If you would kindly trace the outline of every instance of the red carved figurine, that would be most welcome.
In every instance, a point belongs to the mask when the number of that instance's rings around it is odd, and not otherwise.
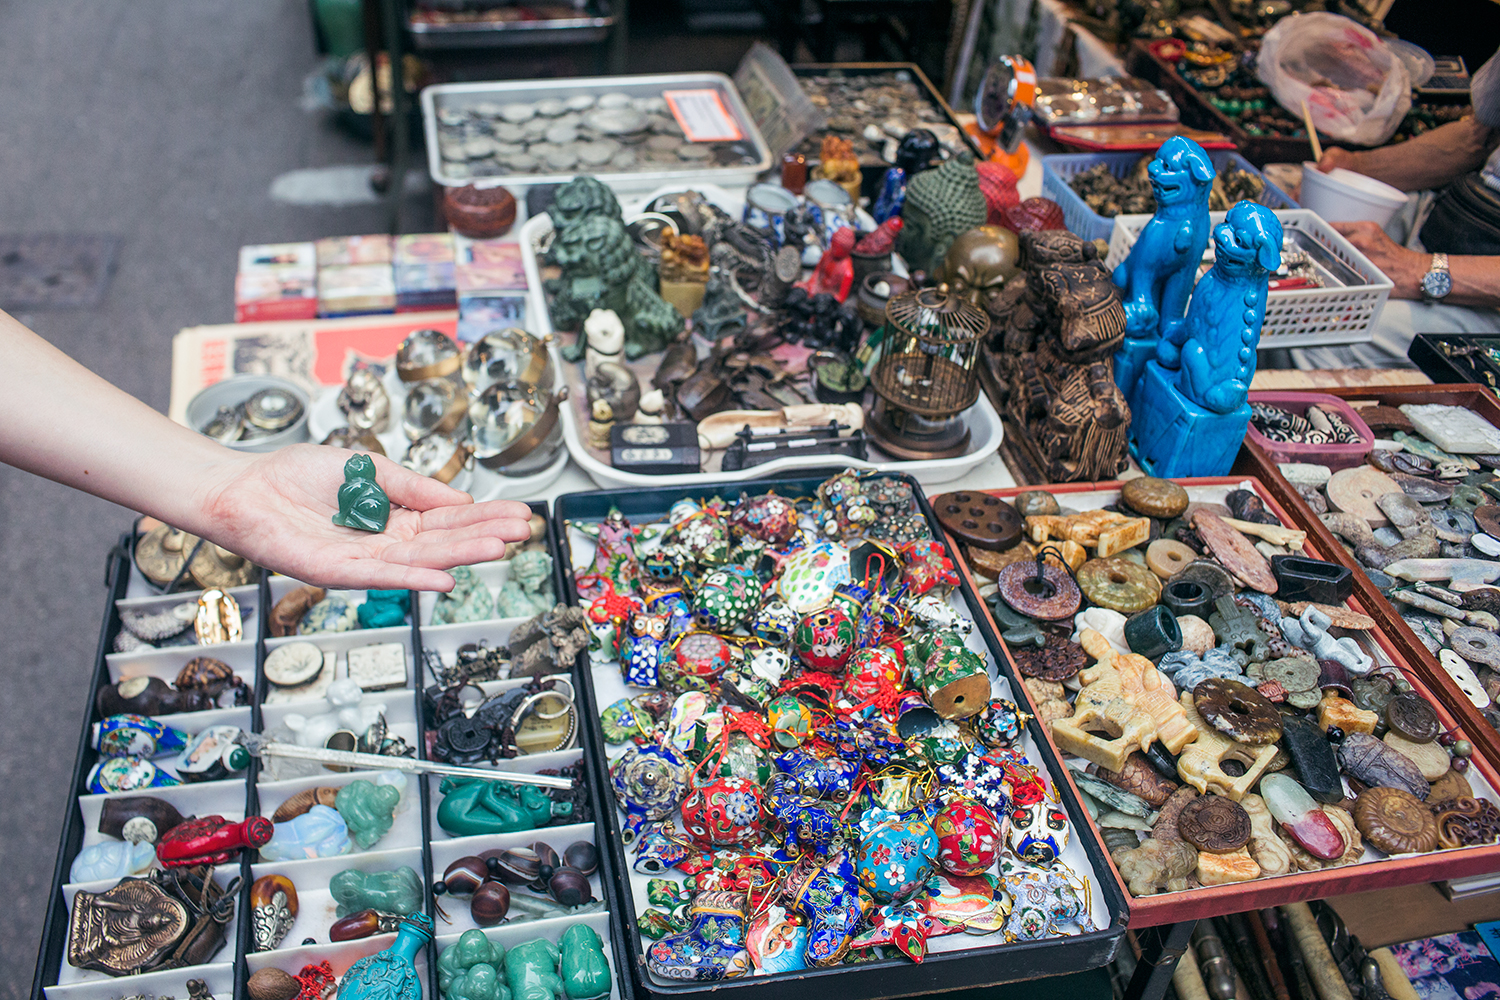
[[[863,255],[876,256],[888,254],[893,251],[896,239],[903,225],[902,219],[895,215],[879,225],[876,230],[861,238],[854,246],[853,252]]]
[[[811,276],[797,286],[805,289],[810,296],[829,292],[840,304],[847,299],[853,284],[853,263],[850,257],[855,243],[855,231],[846,227],[838,230],[830,240],[829,245]]]
[[[254,816],[238,823],[229,821],[217,814],[183,822],[162,836],[156,847],[157,858],[167,868],[227,863],[240,850],[247,847],[258,848],[270,840],[274,831],[272,821],[263,816]]]

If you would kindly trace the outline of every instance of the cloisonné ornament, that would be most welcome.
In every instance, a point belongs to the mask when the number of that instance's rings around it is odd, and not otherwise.
[[[787,749],[799,746],[812,730],[812,716],[809,708],[793,695],[784,695],[774,698],[766,707],[766,716],[768,724],[772,730],[772,738],[780,746]]]
[[[786,560],[776,586],[778,595],[797,612],[804,615],[824,608],[831,602],[836,588],[850,579],[849,550],[841,544],[834,542],[819,542]]]
[[[683,686],[699,690],[708,688],[731,665],[731,646],[718,635],[705,632],[688,632],[676,641],[669,660],[662,671],[663,682],[669,686]]]
[[[932,826],[939,843],[939,864],[946,871],[957,876],[973,876],[981,874],[993,866],[1005,841],[1004,824],[985,806],[976,800],[955,796],[948,801],[933,819]]]
[[[835,605],[806,615],[799,624],[792,637],[792,649],[796,656],[808,669],[820,672],[833,673],[840,671],[854,651],[855,635],[855,624],[847,612]]]
[[[795,536],[799,523],[799,515],[793,502],[770,492],[756,497],[742,496],[728,520],[730,529],[748,534],[765,542],[783,547]]]
[[[646,820],[662,820],[673,814],[687,789],[689,768],[681,754],[673,746],[653,745],[631,746],[610,766],[611,784],[620,807],[626,812],[625,835],[627,844]]]
[[[861,841],[855,860],[859,881],[879,903],[904,899],[923,886],[935,869],[939,850],[938,839],[928,821],[919,815],[904,817],[877,808],[868,810],[860,821]]]
[[[761,809],[763,790],[759,785],[740,777],[722,777],[689,791],[681,805],[682,823],[688,835],[696,844],[707,849],[755,844],[762,836]]]
[[[790,643],[793,634],[803,617],[784,601],[779,599],[773,599],[766,602],[753,616],[748,626],[751,634],[774,646],[785,646]]]
[[[845,694],[856,704],[880,697],[888,697],[900,690],[903,665],[894,651],[886,647],[874,647],[855,650],[847,662],[843,685]]]
[[[695,593],[693,611],[698,626],[709,631],[732,632],[750,619],[760,605],[760,584],[752,570],[742,566],[726,566],[709,572]]]

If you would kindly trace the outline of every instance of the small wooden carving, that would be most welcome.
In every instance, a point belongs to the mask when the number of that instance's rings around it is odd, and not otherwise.
[[[1127,319],[1117,290],[1094,245],[1062,229],[1020,234],[1023,272],[1008,282],[1000,295],[986,303],[996,324],[983,356],[1000,407],[1016,428],[1022,444],[1045,475],[1045,481],[1061,482],[1111,479],[1124,470],[1131,409],[1115,383],[1113,355],[1123,339]]]

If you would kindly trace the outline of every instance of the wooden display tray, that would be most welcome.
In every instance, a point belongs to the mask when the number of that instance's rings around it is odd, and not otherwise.
[[[1380,632],[1390,639],[1399,653],[1398,659],[1417,671],[1458,717],[1464,736],[1491,761],[1500,762],[1500,733],[1489,725],[1410,627],[1399,612],[1281,474],[1276,463],[1247,437],[1232,471],[1257,478],[1281,508],[1291,516],[1286,522],[1308,532],[1309,538],[1331,560],[1354,569],[1355,596],[1377,622]],[[1468,408],[1500,428],[1500,403],[1487,387],[1469,383],[1453,385],[1418,385],[1384,388],[1321,388],[1316,391],[1351,402],[1376,402],[1393,407],[1405,404],[1445,404]]]
[[[1244,882],[1134,898],[1127,890],[1112,857],[1106,857],[1112,873],[1126,897],[1131,929],[1170,924],[1339,895],[1470,876],[1500,870],[1500,843],[1364,862],[1320,871],[1262,878]],[[1432,702],[1444,727],[1455,726],[1452,697],[1435,683],[1434,673],[1453,685],[1434,660],[1430,669],[1410,661],[1378,620],[1372,635],[1390,659],[1402,667],[1417,692]],[[1493,788],[1500,789],[1500,773],[1494,765],[1497,759],[1477,745],[1470,769],[1471,777],[1476,769]],[[1288,524],[1294,519],[1264,483],[1250,478],[1247,484],[1266,502],[1268,509]],[[1061,495],[1120,489],[1120,482],[1036,486]],[[1247,482],[1246,476],[1175,480],[1186,487],[1238,486]],[[1327,542],[1310,534],[1304,551],[1317,558],[1327,550]],[[983,491],[1006,500],[1027,487]],[[1348,602],[1351,608],[1368,613],[1367,605],[1358,594]],[[959,569],[977,591],[977,582],[962,558]],[[1035,711],[1028,692],[1019,684],[1025,710]],[[1012,673],[1019,675],[1004,639],[999,642],[1011,663]],[[1070,768],[1063,768],[1072,791],[1078,793]],[[985,605],[985,615],[997,635],[1001,631]],[[960,543],[948,536],[949,547],[958,549]],[[1096,823],[1090,819],[1096,837],[1102,838]],[[1464,705],[1468,703],[1454,686],[1453,691]]]

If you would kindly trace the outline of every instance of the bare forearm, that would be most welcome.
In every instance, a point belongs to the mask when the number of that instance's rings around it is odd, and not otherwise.
[[[1442,300],[1446,304],[1486,307],[1500,307],[1500,256],[1449,256],[1449,264],[1452,281],[1451,293]]]
[[[228,468],[244,461],[242,457],[181,426],[86,369],[8,315],[0,311],[0,345],[14,368],[9,400],[0,413],[0,460],[38,475],[155,516],[188,530],[201,530],[198,492],[206,483],[220,479]]]
[[[1492,130],[1471,117],[1440,126],[1408,141],[1371,150],[1352,152],[1348,167],[1408,192],[1441,187],[1466,174],[1479,169],[1500,140],[1500,130]]]

